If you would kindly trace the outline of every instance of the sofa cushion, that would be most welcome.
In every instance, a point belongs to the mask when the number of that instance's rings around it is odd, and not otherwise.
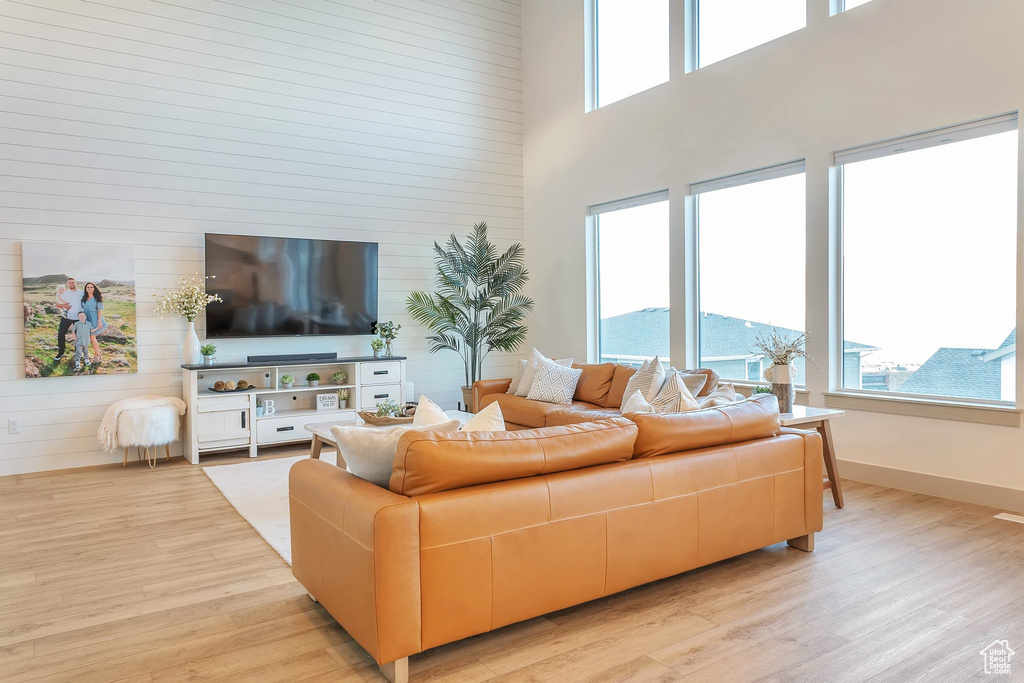
[[[577,364],[573,366],[582,371],[573,396],[574,400],[591,403],[603,407],[608,396],[616,366],[614,363],[603,363],[601,364]]]
[[[666,414],[628,414],[628,418],[636,422],[639,430],[634,450],[634,458],[642,458],[775,436],[780,431],[780,420],[777,399],[772,395],[764,395],[729,405],[682,413]]]
[[[560,410],[552,411],[546,415],[546,426],[561,426],[586,422],[598,421],[621,416],[620,410],[616,408],[599,408],[595,407],[585,408],[581,405],[564,407]]]
[[[551,412],[572,407],[583,409],[599,407],[589,403],[575,401],[569,406],[530,400],[524,397],[505,394],[488,394],[481,399],[478,409],[482,409],[493,403],[499,403],[505,422],[533,428],[538,428],[546,426],[546,415]]]
[[[403,495],[415,496],[488,483],[534,476],[629,460],[632,455],[638,427],[627,419],[613,418],[607,420],[566,426],[510,432],[494,432],[448,433],[409,431],[399,441],[390,482],[390,490]]]
[[[637,370],[637,368],[620,364],[616,364],[611,386],[606,400],[603,407],[610,408],[620,408],[625,397],[624,394],[627,384]]]

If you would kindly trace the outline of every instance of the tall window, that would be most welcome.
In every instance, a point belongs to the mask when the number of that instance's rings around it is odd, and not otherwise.
[[[696,198],[698,248],[700,367],[716,369],[725,380],[762,381],[762,374],[769,364],[753,347],[758,335],[766,336],[774,329],[791,338],[799,336],[805,329],[805,180],[803,161],[691,186]],[[799,382],[803,384],[804,368],[798,363]]]
[[[596,106],[601,107],[638,93],[669,80],[669,0],[594,0],[596,32]]]
[[[867,3],[871,0],[839,0],[838,4],[839,4],[838,12],[846,11]]]
[[[1014,401],[1017,211],[1017,136],[1015,116],[1001,118],[836,154],[841,179],[843,252],[843,324],[845,338],[865,343],[871,348],[855,363],[843,364],[843,388],[998,401]]]
[[[660,356],[662,360],[669,361],[669,204],[665,192],[631,201],[614,203],[591,208],[597,232],[599,339],[599,362],[616,362],[638,365],[645,359]]]
[[[804,27],[806,23],[806,0],[692,0],[696,3],[697,23],[697,59],[699,67],[703,67],[772,40],[786,34]]]

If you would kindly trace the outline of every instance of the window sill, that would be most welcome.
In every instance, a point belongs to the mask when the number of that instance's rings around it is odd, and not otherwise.
[[[824,392],[825,406],[829,408],[864,411],[995,425],[1002,426],[1021,427],[1022,410],[1005,404],[968,402],[949,399],[928,399],[913,397],[891,396],[881,396],[877,394],[863,394],[848,392]]]

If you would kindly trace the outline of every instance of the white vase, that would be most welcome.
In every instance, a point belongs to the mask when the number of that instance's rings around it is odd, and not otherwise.
[[[182,349],[183,364],[194,365],[202,363],[201,344],[195,330],[194,321],[190,321],[188,330],[185,337]]]

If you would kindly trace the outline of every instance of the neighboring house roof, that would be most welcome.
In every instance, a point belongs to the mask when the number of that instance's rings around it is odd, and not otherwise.
[[[601,320],[601,352],[606,355],[669,356],[669,308],[646,308]],[[759,354],[753,353],[755,339],[758,335],[767,336],[774,328],[782,335],[792,338],[801,335],[802,331],[711,313],[701,313],[701,354],[705,358],[756,358]],[[871,351],[878,347],[847,341],[845,345],[845,351]]]
[[[1016,346],[1016,328],[1014,328],[998,348],[986,354],[984,358],[985,361],[994,360],[1011,354],[1015,354]]]
[[[986,356],[991,350],[964,348],[951,348],[945,347],[939,349],[899,387],[899,392],[997,400],[1001,399],[1001,371],[999,363],[985,363]]]

